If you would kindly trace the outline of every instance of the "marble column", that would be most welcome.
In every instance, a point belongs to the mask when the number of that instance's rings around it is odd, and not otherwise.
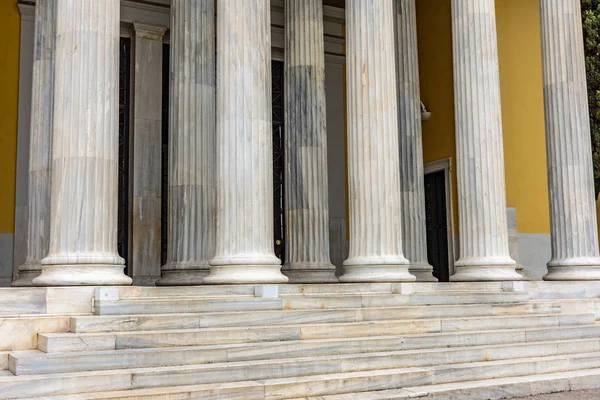
[[[588,102],[580,4],[579,0],[541,0],[542,51],[548,172],[550,205],[552,258],[548,264],[548,272],[543,280],[600,280],[600,262],[595,204]]]
[[[350,256],[344,263],[345,273],[339,279],[343,282],[367,282],[414,281],[415,277],[408,272],[409,262],[402,254],[402,228],[398,127],[394,30],[394,0],[346,0],[347,62],[348,162],[350,211]]]
[[[215,114],[216,77],[215,72],[215,0],[173,0],[171,6],[171,62],[169,150],[169,182],[168,261],[162,268],[162,277],[156,284],[160,286],[173,285],[200,285],[209,272],[209,261],[215,254],[216,219],[215,144],[216,139]]]
[[[132,231],[131,274],[135,285],[153,285],[161,275],[161,191],[162,131],[162,95],[163,37],[166,31],[165,27],[134,23],[132,28],[134,69],[133,132],[132,136],[133,148],[132,165],[133,169],[132,186],[133,191],[132,222]]]
[[[52,126],[54,59],[55,28],[54,19],[56,0],[38,0],[35,9],[35,32],[32,86],[31,119],[29,158],[29,192],[27,238],[27,255],[25,263],[19,267],[19,279],[13,282],[11,286],[32,286],[32,280],[40,274],[41,270],[40,260],[48,254],[50,227],[50,163],[52,143]]]
[[[522,276],[515,271],[516,264],[509,254],[507,222],[499,74],[495,10],[494,0],[452,0],[452,15],[455,103],[460,245],[460,258],[455,264],[455,273],[450,279],[454,281],[480,281],[521,280]]]
[[[329,219],[325,77],[323,18],[322,0],[285,0],[285,151],[285,207],[286,229],[286,261],[283,268],[284,273],[292,283],[329,283],[338,281],[335,275],[335,266],[330,262],[329,241]]]
[[[216,255],[210,262],[210,275],[204,279],[204,283],[215,284],[240,283],[284,283],[289,279],[281,273],[280,261],[274,254],[272,161],[272,141],[270,0],[217,0],[217,214]]]
[[[419,73],[417,35],[416,6],[415,0],[395,0],[397,33],[396,38],[399,141],[400,157],[400,178],[403,230],[402,234],[404,255],[410,262],[409,272],[416,277],[418,281],[438,281],[433,275],[433,268],[429,263],[427,257],[427,242],[422,135]]]
[[[56,8],[55,80],[53,94],[53,142],[51,172],[52,183],[51,192],[50,235],[49,255],[41,261],[43,273],[32,281],[35,286],[106,285],[128,285],[133,281],[123,273],[124,261],[117,253],[118,107],[118,91],[120,15],[119,0],[57,0]]]

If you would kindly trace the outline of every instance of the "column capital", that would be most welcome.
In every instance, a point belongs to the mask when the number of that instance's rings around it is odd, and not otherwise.
[[[21,16],[21,20],[32,21],[36,20],[35,19],[35,5],[22,3],[18,3],[17,5]]]
[[[158,41],[162,41],[167,30],[167,27],[134,22],[132,25],[131,31],[136,39],[144,39]]]

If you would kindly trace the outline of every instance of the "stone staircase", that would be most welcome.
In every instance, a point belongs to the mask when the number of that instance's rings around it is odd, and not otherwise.
[[[558,391],[600,387],[600,323],[596,323],[597,300],[581,298],[544,298],[530,291],[505,283],[424,284],[376,284],[228,286],[169,288],[141,287],[96,289],[93,314],[68,316],[69,332],[37,333],[37,349],[5,352],[7,362],[0,362],[0,398],[95,399],[287,399],[358,400],[425,398],[495,399]]]

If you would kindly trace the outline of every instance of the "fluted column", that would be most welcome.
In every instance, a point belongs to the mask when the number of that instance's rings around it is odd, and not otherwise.
[[[162,268],[162,277],[156,285],[200,285],[209,272],[209,261],[215,254],[216,217],[215,152],[215,112],[215,24],[214,20],[215,8],[214,0],[173,0],[171,4],[171,71],[169,123],[169,180],[168,261]]]
[[[451,281],[521,280],[522,276],[515,271],[516,262],[510,258],[508,241],[500,92],[498,54],[494,0],[452,0],[453,41],[456,133],[460,242],[460,258],[455,264],[455,275],[451,276]]]
[[[52,143],[53,78],[54,70],[55,12],[56,0],[38,0],[35,9],[35,33],[32,90],[31,121],[29,159],[29,190],[27,240],[27,254],[25,263],[19,267],[19,278],[13,282],[11,286],[32,286],[32,280],[41,273],[41,259],[48,254],[50,227],[50,162]]]
[[[293,283],[337,282],[334,265],[330,262],[327,151],[325,76],[323,18],[322,0],[285,0],[285,130],[285,207],[286,229],[286,261],[282,271]]]
[[[548,264],[548,272],[543,280],[600,280],[600,262],[595,204],[588,102],[580,4],[579,0],[541,0],[542,51],[549,190],[550,205],[552,258]]]
[[[280,260],[274,255],[272,155],[270,0],[217,0],[217,208],[216,255],[210,262],[210,275],[203,280],[210,284],[287,282],[288,278],[281,273]]]
[[[416,277],[418,281],[438,281],[433,275],[433,268],[429,263],[427,257],[427,243],[423,153],[420,96],[419,69],[417,37],[416,6],[415,0],[396,0],[396,16],[397,34],[396,38],[398,94],[398,113],[400,156],[400,180],[403,223],[403,246],[404,254],[410,263],[409,272]]]
[[[347,59],[348,143],[348,163],[350,210],[350,256],[344,263],[345,273],[339,281],[348,282],[414,281],[415,277],[408,272],[408,263],[402,252],[402,225],[400,195],[400,167],[399,163],[395,51],[394,46],[394,0],[346,0]]]
[[[53,129],[51,210],[49,254],[42,262],[42,274],[33,281],[35,286],[78,285],[130,285],[132,280],[123,273],[124,261],[117,253],[118,107],[118,91],[120,15],[119,0],[57,0],[56,21],[55,71]]]

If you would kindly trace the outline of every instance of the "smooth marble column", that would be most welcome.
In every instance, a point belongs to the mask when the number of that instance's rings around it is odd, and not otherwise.
[[[131,274],[135,285],[153,285],[161,275],[161,214],[162,196],[161,192],[162,130],[162,79],[163,57],[163,37],[166,31],[166,27],[135,23],[132,28],[134,69],[133,134],[132,133],[133,150],[132,165],[133,169],[132,228]]]
[[[419,72],[416,11],[416,0],[395,0],[397,33],[396,40],[397,62],[399,143],[400,147],[400,178],[403,231],[403,249],[405,257],[410,261],[410,273],[416,277],[418,281],[438,281],[433,275],[433,268],[429,263],[427,257],[427,241],[422,134]]]
[[[58,0],[56,4],[56,29],[53,131],[51,206],[49,255],[42,260],[42,274],[32,281],[37,286],[99,285],[128,285],[133,281],[123,273],[124,261],[117,253],[118,129],[118,91],[120,15],[119,0]]]
[[[274,255],[273,206],[273,180],[272,139],[270,5],[270,0],[217,0],[217,214],[216,255],[210,262],[210,275],[204,279],[204,283],[215,284],[240,283],[286,283],[289,279],[281,273],[280,260]]]
[[[494,0],[452,0],[452,11],[456,136],[459,210],[460,258],[455,264],[455,273],[450,279],[454,281],[478,281],[521,280],[522,276],[515,271],[516,263],[509,255],[507,220],[499,74],[495,8]]]
[[[286,260],[283,271],[292,283],[327,283],[339,281],[335,275],[335,266],[330,262],[329,241],[329,220],[325,76],[323,17],[322,0],[285,0],[285,195],[286,241]]]
[[[54,74],[55,12],[56,0],[38,0],[35,9],[35,35],[32,86],[31,119],[29,158],[29,190],[27,240],[27,257],[25,263],[19,267],[19,279],[13,282],[11,286],[33,286],[32,280],[41,273],[41,259],[48,254],[49,247],[50,225],[50,163],[52,143],[53,78]]]
[[[215,255],[216,225],[216,185],[215,178],[216,151],[215,102],[216,86],[215,63],[215,0],[174,0],[171,5],[171,59],[169,162],[169,192],[168,261],[162,268],[162,277],[156,285],[200,285],[209,272],[209,260]]]
[[[347,0],[346,4],[348,133],[348,159],[350,216],[350,257],[344,262],[345,274],[340,277],[341,282],[367,282],[414,281],[415,277],[408,272],[409,262],[402,254],[402,229],[399,151],[394,30],[394,0]]]
[[[588,102],[580,4],[579,0],[541,0],[542,51],[548,172],[550,205],[552,257],[548,265],[548,272],[543,280],[600,280],[600,262],[595,204]]]

